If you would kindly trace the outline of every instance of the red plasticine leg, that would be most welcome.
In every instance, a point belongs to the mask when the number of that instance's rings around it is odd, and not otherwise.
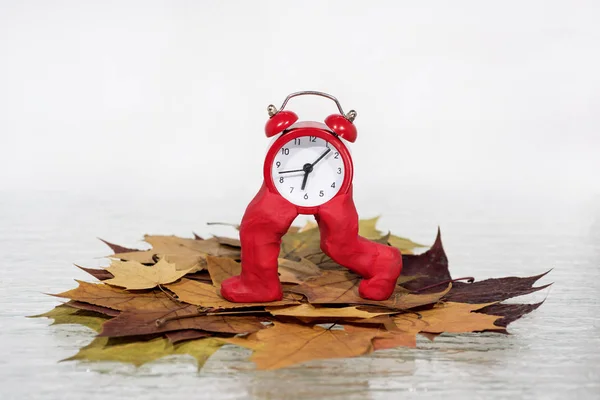
[[[402,258],[399,250],[393,247],[373,242],[358,235],[358,215],[352,197],[352,187],[347,194],[337,196],[329,202],[320,207],[318,214],[315,216],[319,225],[321,236],[321,247],[323,251],[339,264],[355,272],[364,278],[359,285],[359,293],[361,297],[374,300],[384,300],[389,298],[394,290],[402,268]]]
[[[297,215],[297,208],[280,196],[272,193],[263,185],[245,211],[240,228],[240,237],[242,248],[242,271],[240,276],[231,277],[221,283],[221,295],[229,301],[241,303],[267,302],[281,300],[283,295],[278,273],[278,256],[280,252],[281,238],[286,232]]]

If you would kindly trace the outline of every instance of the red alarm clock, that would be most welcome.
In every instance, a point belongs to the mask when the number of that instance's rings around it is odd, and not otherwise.
[[[258,193],[248,206],[241,222],[240,229],[242,273],[223,281],[221,287],[223,297],[233,302],[251,303],[276,301],[281,299],[283,295],[278,273],[278,258],[282,237],[299,214],[313,214],[319,226],[321,237],[321,250],[336,262],[363,277],[358,290],[361,297],[374,300],[385,300],[391,296],[402,267],[402,258],[399,250],[393,247],[373,242],[358,235],[358,217],[352,196],[353,165],[351,156],[343,140],[354,143],[358,133],[353,122],[357,113],[352,110],[345,115],[338,100],[329,94],[313,91],[304,91],[291,94],[286,98],[279,111],[271,104],[268,109],[270,117],[266,124],[265,131],[268,138],[280,134],[268,150],[264,165],[264,182]],[[324,122],[298,122],[297,114],[284,109],[290,99],[302,95],[317,95],[333,100],[340,112],[326,118]]]

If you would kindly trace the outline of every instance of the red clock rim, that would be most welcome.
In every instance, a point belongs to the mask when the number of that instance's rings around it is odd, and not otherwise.
[[[306,136],[315,136],[332,143],[339,151],[346,171],[340,190],[330,200],[318,206],[300,206],[290,202],[298,208],[301,214],[303,210],[307,213],[311,213],[311,211],[330,201],[339,195],[347,193],[350,187],[353,176],[353,165],[350,153],[344,143],[335,135],[331,132],[317,127],[304,127],[291,130],[285,133],[275,140],[267,152],[263,169],[264,179],[267,187],[272,193],[276,193],[285,199],[279,192],[274,184],[271,172],[273,163],[276,155],[283,145],[296,138]]]

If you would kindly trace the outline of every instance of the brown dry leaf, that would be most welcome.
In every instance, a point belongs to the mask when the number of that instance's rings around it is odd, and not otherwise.
[[[87,303],[72,300],[64,304],[65,305],[74,308],[98,313],[107,316],[111,317],[118,316],[120,312],[116,310],[109,308]]]
[[[86,268],[75,264],[76,267],[88,273],[97,279],[101,281],[105,281],[104,280],[113,278],[114,276],[109,272],[105,269],[100,269]]]
[[[216,237],[206,240],[201,240],[181,238],[174,236],[152,236],[146,235],[144,240],[152,245],[152,249],[144,251],[139,251],[123,253],[115,253],[112,257],[128,261],[137,261],[144,264],[154,264],[156,255],[172,263],[176,263],[177,269],[186,269],[201,270],[205,264],[207,255],[235,258],[239,258],[240,254],[239,249],[221,245]]]
[[[256,316],[206,315],[200,315],[196,307],[191,305],[187,305],[167,312],[163,311],[124,311],[118,316],[105,323],[99,336],[118,337],[147,335],[187,329],[194,329],[212,332],[238,334],[258,331],[264,327]]]
[[[171,344],[179,343],[185,341],[198,339],[208,337],[210,336],[210,333],[192,329],[187,329],[185,330],[175,331],[171,332],[167,332],[165,335]]]
[[[312,277],[318,276],[322,274],[322,270],[315,264],[309,260],[302,258],[298,261],[294,261],[286,259],[278,258],[280,282],[300,284]]]
[[[160,259],[155,265],[150,266],[146,266],[136,261],[129,261],[111,260],[111,266],[106,269],[115,277],[110,279],[105,280],[104,283],[122,287],[130,290],[151,289],[158,286],[174,282],[184,276],[186,273],[191,272],[192,267],[186,270],[182,269],[176,269],[176,265],[168,262],[164,259]]]
[[[371,342],[377,331],[352,333],[342,330],[331,330],[316,326],[310,327],[289,323],[275,322],[273,327],[257,332],[256,337],[263,345],[256,348],[251,358],[260,370],[271,370],[286,367],[292,365],[318,359],[343,358],[359,356],[372,352]]]
[[[221,288],[221,282],[230,277],[238,275],[241,273],[241,264],[230,258],[208,256],[206,260],[208,265],[206,267],[209,273],[212,280],[213,285],[217,288]]]
[[[219,293],[219,289],[205,283],[187,279],[183,279],[179,282],[165,286],[177,295],[180,300],[185,302],[206,308],[223,309],[230,309],[247,307],[268,306],[298,304],[297,297],[285,294],[283,300],[274,302],[264,303],[236,303],[230,302],[221,297]]]
[[[395,312],[371,312],[360,310],[356,306],[350,307],[335,308],[329,307],[315,307],[310,304],[300,304],[300,305],[285,307],[268,307],[265,309],[275,316],[287,316],[309,318],[326,318],[330,317],[339,318],[352,318],[367,319],[383,315],[393,314]]]
[[[175,307],[181,307],[181,305],[169,298],[166,294],[159,290],[136,292],[132,292],[101,283],[95,284],[80,281],[76,281],[80,284],[77,288],[55,295],[55,296],[92,304],[113,309],[122,311],[129,310],[171,310]]]
[[[358,293],[358,285],[361,279],[358,275],[345,271],[325,271],[321,276],[307,280],[307,281],[297,286],[287,288],[288,291],[301,294],[307,297],[308,301],[313,304],[371,304],[390,308],[403,310],[427,304],[431,304],[436,302],[449,291],[450,286],[442,292],[430,294],[413,294],[406,292],[403,288],[398,287],[389,299],[384,301],[377,301],[362,299]],[[414,277],[400,277],[399,282],[406,282]]]

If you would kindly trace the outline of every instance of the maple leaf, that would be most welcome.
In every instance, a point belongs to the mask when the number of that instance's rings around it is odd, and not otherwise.
[[[179,279],[192,270],[194,267],[186,270],[182,269],[176,269],[176,265],[168,262],[164,259],[160,259],[157,263],[152,266],[146,266],[136,261],[128,261],[112,260],[111,265],[107,270],[115,277],[105,280],[104,283],[122,287],[132,290],[147,289],[151,289],[161,285],[171,283]]]
[[[537,281],[548,273],[549,271],[538,275],[529,277],[509,277],[488,279],[468,284],[461,282],[454,282],[453,289],[445,298],[449,301],[471,303],[478,303],[502,301],[507,299],[532,293],[549,287],[551,284],[535,287],[531,286]]]
[[[99,238],[100,242],[101,241],[105,244],[115,253],[125,253],[141,251],[142,250],[137,249],[129,248],[115,244],[109,242],[103,239]]]
[[[210,336],[210,333],[198,330],[192,329],[187,329],[183,330],[170,332],[167,332],[165,335],[168,340],[173,344],[179,343],[185,341],[197,339],[206,337]]]
[[[105,323],[99,336],[106,336],[115,337],[149,335],[173,331],[193,329],[212,332],[238,334],[258,331],[263,328],[260,320],[255,316],[215,315],[201,315],[195,306],[187,305],[167,312],[163,311],[124,311],[118,316]]]
[[[72,300],[64,304],[65,305],[73,308],[90,311],[101,314],[106,316],[113,317],[119,315],[119,311],[109,308],[92,304]]]
[[[311,304],[371,304],[401,310],[407,309],[437,302],[443,296],[448,292],[449,288],[439,293],[417,295],[409,293],[400,287],[398,287],[389,299],[384,301],[374,301],[361,298],[358,293],[358,286],[361,279],[358,275],[345,271],[325,271],[321,276],[310,279],[297,286],[286,288],[288,292],[303,294]],[[399,280],[408,280],[413,279],[413,277],[404,277]]]
[[[472,283],[467,283],[455,281],[451,277],[448,266],[448,260],[442,244],[440,230],[438,229],[436,240],[430,249],[421,255],[403,255],[403,266],[401,277],[405,275],[420,275],[419,278],[401,284],[405,288],[423,293],[435,291],[440,283],[445,285],[452,280],[452,288],[448,294],[444,296],[444,300],[448,301],[480,304],[498,302],[511,298],[528,294],[538,291],[550,286],[550,284],[536,287],[531,286],[549,272],[530,277],[510,277],[489,279]],[[519,308],[524,312],[518,316],[513,311],[511,322],[523,316],[527,308]]]
[[[207,255],[235,258],[239,258],[240,254],[240,249],[225,245],[221,245],[216,237],[206,240],[201,240],[181,238],[174,236],[153,236],[147,235],[143,238],[146,242],[152,245],[152,249],[144,251],[137,251],[121,253],[116,253],[110,257],[116,258],[127,261],[135,261],[145,264],[154,264],[156,257],[164,258],[169,262],[176,264],[177,269],[187,270],[191,269],[200,270],[204,267]]]
[[[122,311],[127,310],[172,310],[174,306],[179,307],[180,305],[163,292],[158,290],[139,292],[132,292],[122,289],[101,283],[94,284],[81,281],[77,281],[80,285],[76,288],[53,296],[69,299]]]
[[[208,338],[188,341],[178,344],[173,345],[167,339],[161,338],[155,338],[150,340],[144,341],[134,338],[116,338],[98,337],[89,344],[81,349],[77,354],[62,361],[80,360],[85,361],[108,361],[128,363],[138,367],[142,365],[159,359],[166,356],[177,355],[189,355],[195,358],[199,370],[203,366],[207,359],[222,346],[222,342],[212,338]]]
[[[414,313],[406,313],[391,317],[395,325],[395,329],[388,331],[379,331],[373,341],[374,350],[382,350],[401,346],[408,347],[416,347],[416,337],[417,333],[436,334],[444,332],[451,333],[460,333],[486,331],[497,331],[501,329],[494,323],[502,317],[495,315],[490,315],[473,312],[491,305],[487,304],[471,304],[446,302],[437,304],[431,309]],[[345,325],[345,329],[349,331],[364,331],[371,328],[349,326]]]
[[[500,304],[500,303],[491,305],[475,311],[475,312],[493,315],[501,316],[501,319],[496,320],[495,325],[505,328],[511,323],[522,317],[524,315],[533,311],[543,304],[543,302],[532,304]]]
[[[321,275],[322,271],[319,267],[308,259],[302,258],[298,261],[288,260],[288,259],[278,258],[280,281],[286,283],[294,283],[298,284],[302,283],[310,278]]]
[[[448,260],[442,245],[440,229],[434,242],[430,249],[419,255],[403,255],[403,267],[401,272],[401,276],[415,276],[419,275],[419,278],[402,284],[402,286],[410,290],[417,290],[443,282],[452,280],[448,268]]]
[[[107,279],[110,279],[114,277],[112,274],[105,269],[95,269],[82,267],[78,265],[74,265],[84,271],[95,277],[97,279],[103,281]]]
[[[47,312],[42,314],[32,316],[29,318],[38,318],[43,317],[52,319],[55,321],[51,325],[68,324],[77,324],[85,326],[97,332],[101,331],[102,324],[109,320],[107,317],[97,313],[85,310],[80,310],[69,306],[65,304],[62,304]]]
[[[248,307],[267,306],[297,304],[298,300],[295,295],[285,294],[283,299],[280,301],[264,303],[236,303],[230,302],[221,297],[219,293],[219,289],[209,284],[187,279],[182,279],[181,281],[170,285],[165,285],[168,289],[176,294],[181,301],[210,309],[230,309]]]
[[[210,275],[212,282],[215,287],[220,288],[221,286],[221,282],[230,277],[241,274],[241,264],[232,259],[223,257],[217,257],[207,256],[207,265],[206,267]]]
[[[333,330],[315,326],[310,327],[291,323],[286,323],[275,321],[274,326],[263,330],[256,333],[256,339],[263,345],[254,347],[254,352],[251,359],[261,371],[281,368],[296,364],[318,359],[340,358],[353,357],[369,353],[372,349],[371,341],[377,331],[353,333],[342,330]]]

